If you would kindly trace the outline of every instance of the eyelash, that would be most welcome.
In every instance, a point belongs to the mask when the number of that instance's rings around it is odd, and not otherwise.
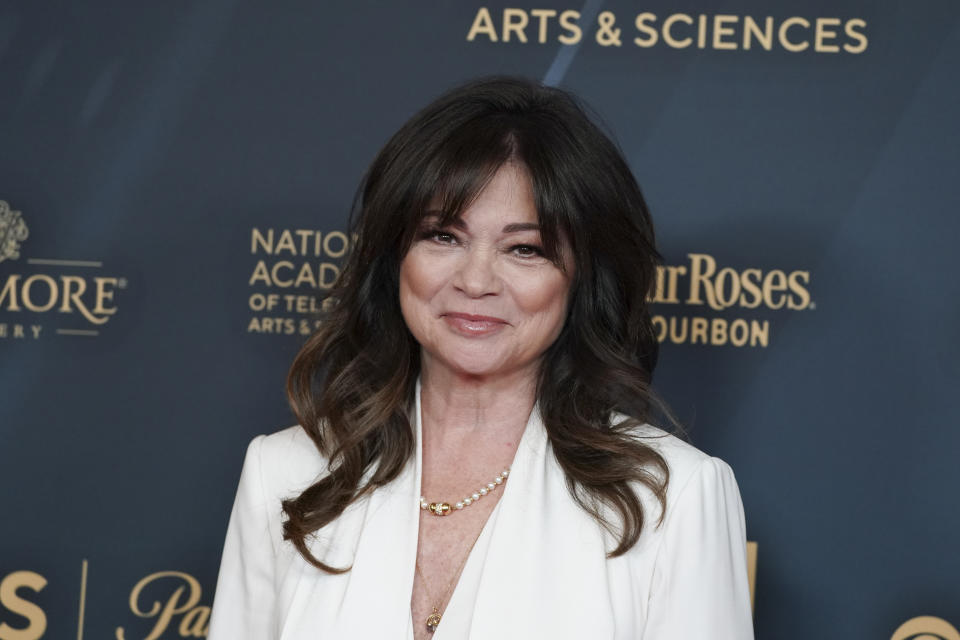
[[[443,244],[450,245],[458,242],[457,237],[452,233],[438,229],[427,229],[421,235],[421,239],[431,240]],[[542,247],[531,244],[518,244],[510,247],[510,252],[516,252],[520,250],[531,252],[522,255],[517,253],[518,257],[525,258],[544,257],[544,253]]]
[[[525,244],[519,244],[511,247],[511,251],[516,251],[520,249],[529,250],[533,253],[520,257],[543,257],[544,255],[543,251],[541,247],[535,245]]]

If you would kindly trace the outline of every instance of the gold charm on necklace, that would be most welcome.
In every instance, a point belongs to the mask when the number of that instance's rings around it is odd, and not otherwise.
[[[430,503],[427,508],[435,515],[439,516],[443,516],[448,515],[451,511],[451,504],[444,502],[440,503]]]
[[[426,622],[427,629],[430,633],[434,633],[441,620],[441,615],[435,606],[432,613],[427,617]]]

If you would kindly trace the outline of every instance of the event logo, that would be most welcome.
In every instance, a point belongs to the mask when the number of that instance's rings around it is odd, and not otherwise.
[[[131,613],[147,622],[115,627],[114,637],[118,640],[157,640],[161,638],[202,638],[208,636],[211,607],[199,603],[204,592],[198,580],[190,574],[178,571],[162,571],[147,575],[136,583],[131,592],[128,601]],[[43,597],[37,598],[48,585],[47,578],[35,572],[23,570],[8,574],[0,579],[0,640],[41,640],[48,630],[48,616],[43,606]],[[76,638],[82,638],[85,628],[87,583],[89,563],[84,559],[81,566]]]
[[[187,573],[176,571],[162,571],[145,576],[134,586],[129,598],[130,609],[138,617],[151,620],[152,627],[143,640],[156,640],[162,637],[168,629],[175,629],[178,637],[185,638],[190,637],[199,638],[208,636],[210,606],[199,605],[202,594],[201,585],[195,577]],[[156,589],[157,582],[168,586],[162,590],[165,600],[154,600],[149,607],[143,607],[143,591],[152,588]],[[133,640],[122,627],[116,627],[115,636],[117,640]],[[177,587],[171,591],[170,586]]]
[[[340,230],[324,231],[309,229],[262,229],[254,227],[251,231],[249,250],[256,259],[247,279],[247,285],[252,289],[246,306],[255,314],[248,318],[246,325],[248,333],[308,336],[321,323],[320,314],[331,302],[329,298],[320,303],[321,296],[331,288],[339,276],[343,260],[350,250],[355,239]]]
[[[69,336],[98,336],[100,330],[117,312],[116,299],[117,291],[127,288],[127,279],[120,277],[93,275],[104,266],[101,261],[39,258],[27,259],[27,268],[14,273],[0,274],[0,339],[39,339],[48,332],[44,320],[51,319],[56,323],[55,334]],[[20,259],[21,243],[29,237],[29,230],[21,212],[12,210],[6,201],[0,201],[0,263]]]
[[[659,266],[654,290],[647,299],[654,307],[653,324],[659,341],[677,344],[729,345],[737,347],[768,347],[771,339],[771,319],[756,314],[770,316],[772,312],[812,310],[816,308],[809,291],[810,271],[797,270],[721,267],[715,257],[704,253],[689,253],[685,264]],[[696,315],[657,313],[659,305],[676,305],[690,311],[696,310]],[[753,316],[729,317],[728,310]],[[727,317],[721,316],[720,312],[727,312]]]
[[[960,640],[960,632],[952,625],[945,620],[931,616],[920,616],[907,621],[896,630],[890,640]]]
[[[538,44],[557,42],[562,45],[576,45],[592,34],[594,43],[602,47],[634,47],[639,48],[666,47],[670,49],[768,51],[778,50],[824,54],[840,53],[861,54],[867,49],[866,21],[861,18],[817,17],[792,16],[779,19],[769,16],[761,17],[731,14],[700,14],[674,13],[667,15],[644,12],[628,15],[607,10],[599,12],[595,19],[583,16],[580,11],[572,9],[543,9],[505,8],[495,16],[486,6],[480,6],[466,34],[467,42]]]
[[[29,232],[20,212],[11,210],[7,202],[0,200],[0,262],[9,259],[15,259],[19,258],[20,243],[28,237]]]

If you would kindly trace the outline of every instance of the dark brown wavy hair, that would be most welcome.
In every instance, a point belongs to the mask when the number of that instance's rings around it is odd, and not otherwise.
[[[312,565],[333,574],[349,570],[327,565],[308,550],[309,535],[339,517],[350,503],[395,479],[414,452],[415,438],[410,415],[420,363],[419,346],[404,323],[398,299],[398,269],[425,212],[439,203],[446,225],[465,209],[506,161],[525,166],[532,184],[545,255],[560,266],[561,238],[569,239],[575,264],[567,315],[560,335],[543,356],[535,395],[555,455],[566,476],[572,498],[619,539],[610,556],[622,555],[638,541],[646,516],[637,492],[639,485],[650,490],[664,508],[669,471],[664,458],[635,434],[635,427],[662,410],[649,386],[658,348],[646,302],[659,260],[650,216],[640,190],[619,149],[587,115],[579,100],[565,91],[518,78],[496,77],[477,80],[444,94],[406,122],[377,155],[359,188],[349,224],[357,239],[331,295],[332,310],[296,356],[287,380],[288,399],[302,427],[329,461],[329,472],[295,498],[284,501],[284,535]],[[614,412],[631,418],[612,425]]]

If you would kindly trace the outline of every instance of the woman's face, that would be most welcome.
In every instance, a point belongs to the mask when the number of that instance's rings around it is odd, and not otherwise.
[[[405,322],[422,349],[424,367],[439,366],[461,375],[478,376],[536,373],[542,355],[560,333],[565,318],[573,264],[567,240],[562,245],[566,274],[543,255],[537,215],[527,169],[512,163],[504,164],[457,221],[446,227],[440,227],[437,215],[427,214],[400,266],[399,287],[400,303]]]

